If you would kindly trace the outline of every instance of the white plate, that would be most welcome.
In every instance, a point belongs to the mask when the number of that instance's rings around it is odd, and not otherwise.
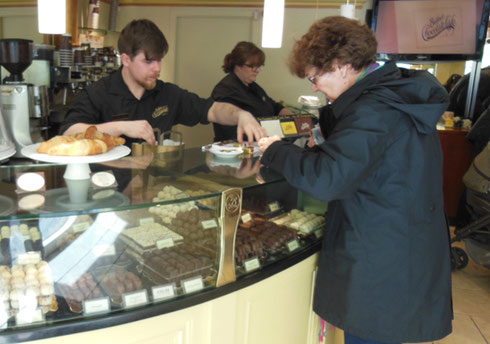
[[[225,146],[215,145],[213,144],[209,150],[211,153],[220,158],[234,158],[243,153],[243,151],[242,147],[237,147]]]
[[[69,164],[74,163],[78,164],[83,163],[91,163],[104,162],[109,161],[116,160],[129,154],[132,150],[128,147],[123,145],[117,146],[111,150],[105,153],[87,156],[54,156],[36,152],[41,143],[34,144],[25,147],[20,151],[23,155],[34,160],[45,162],[51,162],[65,164]]]
[[[16,151],[15,146],[11,145],[13,146],[0,146],[0,161],[2,161],[6,159],[11,157],[11,156],[15,155]]]

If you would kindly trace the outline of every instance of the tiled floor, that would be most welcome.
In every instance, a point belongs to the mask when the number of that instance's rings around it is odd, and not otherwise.
[[[461,270],[454,271],[452,274],[453,296],[454,311],[453,332],[448,336],[442,340],[434,342],[436,344],[490,344],[490,270],[483,266],[476,264],[470,257],[470,261],[467,267]],[[457,243],[453,245],[464,248],[464,243]]]

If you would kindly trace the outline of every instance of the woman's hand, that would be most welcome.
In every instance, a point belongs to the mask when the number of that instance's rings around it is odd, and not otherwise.
[[[259,146],[260,153],[263,154],[271,144],[277,141],[280,141],[281,139],[279,136],[275,135],[274,136],[268,137],[263,138],[259,140],[258,144]]]

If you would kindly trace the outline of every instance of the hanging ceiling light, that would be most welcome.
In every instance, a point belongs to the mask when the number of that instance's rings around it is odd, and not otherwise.
[[[355,7],[356,5],[354,0],[354,4],[349,3],[349,0],[347,0],[347,2],[346,4],[342,4],[340,8],[340,15],[351,19],[356,19],[355,12]]]
[[[62,34],[66,33],[66,0],[38,0],[38,29],[39,33],[46,34]]]
[[[282,44],[282,39],[284,16],[284,12],[285,0],[264,0],[264,12],[262,32],[262,47],[267,48],[280,48]]]

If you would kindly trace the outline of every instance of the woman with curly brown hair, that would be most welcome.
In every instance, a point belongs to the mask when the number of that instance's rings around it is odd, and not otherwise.
[[[314,310],[324,320],[344,330],[346,343],[390,343],[434,341],[448,335],[452,328],[451,276],[449,234],[444,211],[442,187],[442,153],[436,124],[448,105],[447,93],[439,82],[427,72],[401,69],[393,62],[380,66],[375,63],[377,43],[373,32],[364,24],[342,17],[328,17],[314,23],[309,30],[294,46],[290,60],[291,71],[299,77],[309,79],[313,90],[325,94],[328,105],[321,110],[320,123],[322,139],[304,150],[276,137],[263,138],[258,142],[262,155],[261,162],[268,168],[282,173],[290,184],[328,203],[327,221],[319,263],[314,299]]]
[[[263,51],[251,42],[241,41],[234,47],[232,51],[225,56],[222,68],[227,75],[216,85],[212,92],[211,96],[214,100],[232,104],[251,113],[256,117],[262,117],[280,115],[292,115],[293,112],[268,96],[264,89],[255,81],[264,66],[265,60],[265,55]],[[236,126],[231,126],[213,123],[215,136],[214,141],[233,140],[237,138],[237,131]]]

